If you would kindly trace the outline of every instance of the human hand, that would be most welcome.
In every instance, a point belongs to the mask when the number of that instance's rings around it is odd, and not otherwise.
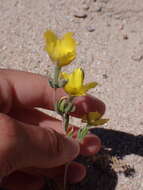
[[[49,87],[47,77],[40,76],[35,74],[11,70],[0,70],[0,140],[0,177],[10,175],[4,178],[1,186],[9,190],[39,190],[45,185],[44,176],[46,176],[57,179],[64,174],[64,164],[76,158],[78,154],[88,155],[92,155],[99,151],[101,144],[100,139],[94,135],[89,134],[80,145],[74,140],[68,138],[63,135],[63,131],[61,126],[61,122],[35,109],[37,107],[53,110],[53,89]],[[80,97],[75,100],[76,110],[72,116],[80,117],[86,113],[94,111],[98,111],[99,113],[103,114],[105,110],[105,105],[100,101],[90,96],[83,97]],[[79,182],[85,175],[85,167],[79,164],[74,162],[69,167],[68,181],[73,182]],[[60,97],[64,95],[63,89],[57,90],[57,96]]]

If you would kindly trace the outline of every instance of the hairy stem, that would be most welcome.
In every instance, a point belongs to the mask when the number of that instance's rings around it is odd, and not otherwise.
[[[66,163],[65,167],[64,178],[64,190],[66,190],[67,182],[67,174],[69,166],[71,162],[67,162],[69,163]]]
[[[57,87],[58,85],[59,76],[61,69],[61,67],[57,65],[56,64],[54,75],[54,82]]]
[[[68,114],[64,114],[63,117],[63,126],[65,133],[67,131],[69,124],[69,115]]]

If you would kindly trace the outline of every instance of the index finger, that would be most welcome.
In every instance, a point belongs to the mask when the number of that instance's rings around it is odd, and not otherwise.
[[[0,111],[9,113],[8,112],[14,107],[21,107],[30,108],[39,107],[52,110],[54,109],[53,103],[54,91],[49,85],[47,77],[36,74],[21,71],[2,69],[0,71],[0,89],[1,93],[0,96],[1,102]],[[74,116],[79,117],[89,112],[97,111],[102,114],[104,113],[105,109],[105,104],[99,100],[93,97],[88,95],[89,96],[79,97],[75,98],[76,110],[73,114]],[[66,93],[62,90],[64,89],[57,89],[56,94],[57,98],[59,98],[66,95]]]

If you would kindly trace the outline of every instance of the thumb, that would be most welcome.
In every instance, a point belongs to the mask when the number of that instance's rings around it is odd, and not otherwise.
[[[0,114],[0,132],[1,130],[0,137],[1,140],[0,145],[0,176],[5,176],[11,173],[16,170],[28,167],[45,168],[50,168],[65,164],[65,163],[74,159],[78,155],[79,151],[79,145],[76,141],[66,137],[50,128],[44,128],[36,126],[23,123],[13,119],[8,116],[4,114]]]

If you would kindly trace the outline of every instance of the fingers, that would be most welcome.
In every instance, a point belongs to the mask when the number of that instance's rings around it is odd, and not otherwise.
[[[23,130],[21,134],[20,130],[17,134],[16,136],[20,136],[19,137],[24,140],[22,141],[25,145],[24,147],[20,145],[19,140],[16,140],[16,144],[20,146],[16,148],[19,156],[22,153],[17,150],[23,150],[21,151],[25,153],[24,156],[19,157],[16,153],[16,160],[12,155],[12,159],[13,161],[11,164],[11,159],[7,162],[12,166],[9,168],[13,168],[13,172],[15,168],[19,169],[18,168],[28,167],[28,165],[32,165],[31,164],[24,162],[24,163],[20,161],[21,157],[25,160],[29,160],[29,153],[30,151],[33,156],[32,161],[33,165],[35,162],[34,158],[35,159],[36,157],[39,161],[39,153],[42,157],[42,152],[38,150],[36,154],[35,153],[33,154],[33,148],[36,146],[32,146],[32,152],[29,148],[31,145],[29,143],[25,143],[23,135]],[[81,154],[84,155],[93,155],[100,148],[97,148],[98,144],[95,144],[98,142],[96,138],[92,135],[88,135],[84,140],[82,144],[81,145]],[[68,177],[68,181],[71,183],[79,182],[80,180],[84,178],[85,174],[85,167],[76,163],[74,165],[72,164],[69,169]],[[58,167],[59,168],[43,169],[45,170],[38,169],[40,170],[39,174],[42,175],[56,178],[59,181],[61,178],[58,176],[63,176],[64,172],[64,168]],[[52,126],[56,126],[56,129],[60,128],[61,125],[59,121],[52,118],[51,118],[51,122],[49,118],[50,123],[45,123],[48,129],[48,124]],[[13,123],[10,125],[11,122],[16,122],[11,120],[10,118],[4,118],[5,122],[6,130],[7,128],[7,127],[13,129]],[[35,131],[31,130],[30,130],[29,126],[24,126],[24,129],[26,129],[26,134],[28,129],[28,133],[32,134],[32,138],[35,136],[33,132]],[[24,184],[28,181],[24,178],[23,180],[23,185],[21,181],[21,189],[26,186]],[[43,157],[46,161],[47,164],[48,160],[45,151]],[[42,114],[41,121],[45,119],[48,115]],[[12,179],[10,178],[9,177],[6,183],[5,182],[6,188],[8,184],[12,184],[11,182],[9,183],[9,179]],[[11,131],[8,129],[6,137],[7,136],[11,136]],[[18,127],[17,129],[23,128],[22,122],[20,126],[18,122]],[[36,167],[40,168],[40,164],[42,163],[36,162]],[[41,112],[40,112],[36,110],[36,114],[37,114],[41,115]],[[39,117],[33,113],[33,119],[35,115],[37,119],[41,117]],[[41,128],[37,126],[32,126],[32,130],[34,128]],[[9,152],[9,158],[11,158],[11,151],[6,151]],[[39,140],[34,138],[34,143],[38,141],[39,143]],[[16,165],[12,163],[20,163],[20,165]],[[11,186],[15,189],[13,190],[18,190],[14,186]],[[28,149],[29,151],[25,151],[25,148]],[[46,145],[42,143],[42,147]],[[1,123],[0,124],[0,126],[4,126]],[[4,130],[0,128],[1,131],[5,131]],[[34,169],[34,171],[34,176],[36,173]],[[47,144],[47,141],[43,142]],[[2,141],[3,143],[3,139],[1,137]],[[59,158],[59,153],[57,157]],[[47,135],[46,134],[46,138],[47,140]],[[26,137],[26,142],[27,142],[27,138]],[[13,144],[12,142],[11,141],[9,142]],[[15,144],[14,142],[14,146],[15,148]],[[43,160],[40,162],[44,162]],[[29,187],[33,190],[33,188]],[[28,189],[27,185],[26,188]],[[38,119],[37,122],[39,122]],[[37,134],[39,131],[37,132],[36,130]],[[10,171],[7,172],[10,173]],[[31,139],[31,134],[30,137]],[[71,174],[73,173],[74,175]]]
[[[2,182],[1,187],[7,190],[39,190],[43,189],[44,185],[45,185],[45,181],[44,177],[40,176],[36,176],[28,174],[26,174],[22,172],[15,172],[13,173],[7,177],[6,176]]]
[[[53,109],[53,102],[54,92],[52,88],[48,85],[48,78],[39,75],[26,72],[11,70],[0,70],[0,91],[2,91],[2,94],[0,95],[1,101],[0,111],[6,113],[8,113],[12,107],[28,107],[26,108],[40,107],[48,109]],[[97,111],[103,114],[105,110],[105,106],[104,103],[97,99],[90,96],[86,96],[84,97],[80,97],[76,98],[75,102],[76,106],[76,110],[74,114],[73,115],[77,117],[80,117],[86,113],[90,111]],[[58,89],[56,95],[57,93],[57,99],[58,99],[63,96],[66,95],[64,91],[62,89]]]
[[[69,183],[77,183],[84,179],[84,178],[86,175],[86,169],[83,165],[76,162],[74,162],[70,165],[69,166],[67,174],[67,179]]]
[[[73,116],[81,118],[84,115],[90,112],[98,112],[103,115],[105,111],[105,104],[100,100],[92,96],[88,95],[85,96],[77,97],[75,100],[76,109],[74,113],[72,113]]]
[[[18,169],[29,167],[46,168],[50,168],[65,164],[65,163],[70,161],[74,159],[79,153],[79,146],[76,141],[68,138],[58,133],[50,128],[42,128],[31,125],[25,124],[12,119],[4,114],[0,114],[0,132],[1,130],[0,137],[1,141],[0,146],[0,176],[4,176]]]
[[[7,114],[10,116],[13,118],[14,118],[19,121],[30,124],[37,125],[41,126],[43,122],[44,123],[48,125],[46,126],[50,126],[48,122],[48,120],[53,121],[55,121],[55,118],[51,117],[47,114],[39,110],[33,108],[29,109],[27,108],[23,108],[17,107],[19,108],[13,109]],[[62,124],[61,126],[59,125],[60,128],[62,128]]]
[[[57,181],[58,182],[63,182],[65,171],[65,165],[63,165],[55,168],[42,169],[34,168],[26,168],[21,171],[25,172],[25,174],[29,174],[39,176],[48,176],[46,177],[51,178]],[[86,170],[84,166],[79,163],[72,161],[69,165],[67,170],[68,174],[67,172],[67,178],[68,182],[72,183],[76,183],[81,181],[85,176],[86,174]]]
[[[37,125],[44,128],[48,128],[49,126],[54,130],[55,130],[59,133],[64,134],[64,130],[63,130],[61,121],[58,120],[38,110],[34,109],[17,109],[15,112],[11,113],[11,116],[15,118],[17,120],[21,121],[25,123]],[[100,150],[101,146],[101,140],[97,136],[90,134],[88,134],[80,144],[80,154],[85,156],[89,156],[95,154]],[[74,133],[76,138],[78,127],[72,126],[69,127],[74,127]]]
[[[45,171],[43,170],[30,169],[28,174],[28,169],[25,174],[25,172],[18,171],[13,173],[7,177],[5,177],[1,185],[1,187],[6,189],[9,190],[32,190],[40,190],[45,187],[44,186],[46,182],[44,176],[48,176],[50,178],[52,177],[58,183],[63,183],[65,168],[66,167],[62,166],[58,168],[46,169]],[[84,178],[86,174],[86,170],[84,166],[78,163],[74,162],[73,162],[68,166],[67,179],[68,183],[75,183],[79,182]]]
[[[69,164],[67,170],[67,182],[70,183],[77,183],[81,181],[86,175],[86,169],[82,164],[75,162],[73,162]],[[62,184],[64,183],[65,165],[60,171],[62,173],[58,173],[58,175],[55,175],[53,176],[55,181]],[[56,173],[59,170],[55,170]],[[48,172],[47,175],[48,177]],[[53,174],[53,171],[52,172]]]
[[[90,134],[86,136],[83,140],[80,145],[80,154],[84,156],[88,156],[95,155],[100,150],[102,145],[101,142],[100,138],[95,135],[91,134]]]

